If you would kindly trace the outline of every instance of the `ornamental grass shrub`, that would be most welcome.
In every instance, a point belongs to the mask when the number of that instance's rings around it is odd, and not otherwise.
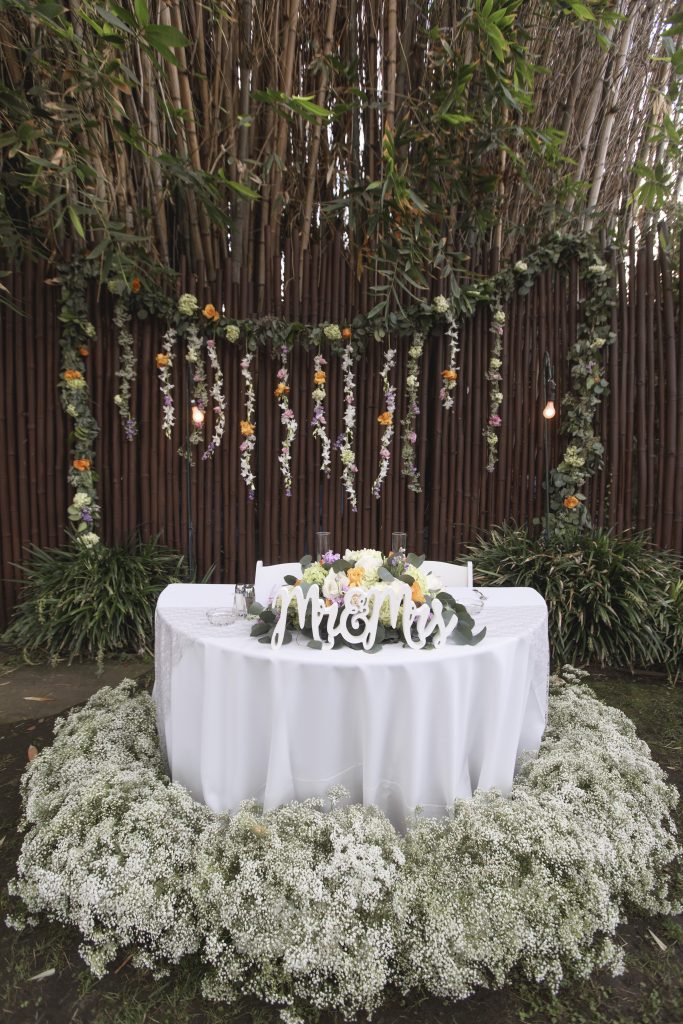
[[[22,596],[1,642],[21,651],[27,660],[72,661],[78,657],[101,661],[105,656],[126,653],[152,653],[154,610],[160,591],[168,584],[188,577],[184,557],[161,545],[157,536],[144,542],[136,535],[123,546],[108,547],[101,543],[88,547],[75,538],[64,548],[43,549],[31,546],[27,560],[21,567],[24,577]]]
[[[558,534],[549,538],[531,536],[527,529],[508,524],[495,528],[470,549],[478,584],[490,586],[531,586],[543,595],[548,606],[551,656],[556,666],[565,662],[577,664],[595,663],[617,667],[662,665],[672,677],[680,674],[683,645],[683,589],[680,560],[674,554],[655,548],[644,535],[618,536],[603,530]]]

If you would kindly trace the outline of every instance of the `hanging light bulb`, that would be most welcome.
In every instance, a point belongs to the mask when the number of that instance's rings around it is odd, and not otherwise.
[[[192,407],[192,420],[195,426],[199,427],[204,423],[205,415],[204,410],[197,405],[197,404],[193,402]]]
[[[556,409],[553,400],[548,400],[542,412],[543,417],[548,420],[554,418],[556,414]]]

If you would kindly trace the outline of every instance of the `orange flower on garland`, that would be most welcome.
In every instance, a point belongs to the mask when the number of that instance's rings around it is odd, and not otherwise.
[[[70,380],[81,379],[82,375],[79,370],[65,370],[62,377],[66,380]]]
[[[241,434],[246,437],[251,437],[254,433],[254,428],[253,424],[248,421],[244,420],[240,422],[240,426]]]
[[[219,313],[212,304],[207,304],[203,309],[203,315],[207,320],[218,321],[220,317]]]
[[[352,336],[352,329],[349,327],[344,327],[342,330],[342,337],[347,340],[351,338]]]
[[[576,496],[573,495],[565,497],[563,503],[565,508],[572,510],[576,508],[579,504],[579,500]]]
[[[451,369],[447,369],[442,371],[441,375],[444,380],[453,381],[457,380],[457,376],[458,376],[456,371]]]
[[[169,356],[164,353],[157,353],[155,357],[156,364],[157,368],[161,368],[167,366],[169,363]]]
[[[136,276],[134,276],[131,282],[131,291],[135,294],[139,293],[141,289],[142,285],[141,280]]]
[[[393,417],[392,413],[388,411],[383,411],[377,418],[378,423],[383,426],[389,426],[393,421]]]
[[[317,371],[314,375],[314,384],[319,385],[326,383],[326,375],[325,371]]]
[[[274,395],[279,398],[284,394],[289,393],[290,389],[287,385],[281,382],[279,383],[274,391]]]
[[[412,584],[411,591],[411,596],[413,601],[417,604],[424,603],[424,595],[421,587],[418,581],[416,581]]]
[[[74,469],[83,472],[89,470],[91,466],[91,461],[86,458],[74,460],[72,464]]]
[[[89,348],[86,346],[82,346],[78,349],[79,353],[83,358],[87,358],[89,355]]]
[[[347,575],[350,586],[361,586],[364,574],[364,571],[362,567],[355,567],[347,570]]]

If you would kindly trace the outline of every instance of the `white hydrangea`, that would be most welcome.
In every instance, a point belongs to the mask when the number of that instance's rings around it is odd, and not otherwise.
[[[321,586],[325,581],[328,572],[328,568],[320,564],[320,562],[311,562],[304,571],[302,578],[304,582]]]
[[[440,295],[435,297],[432,304],[434,311],[439,314],[446,314],[450,309],[450,303],[448,298],[442,295]]]
[[[81,509],[87,507],[92,503],[92,499],[91,495],[84,491],[77,491],[73,497],[72,504],[77,508]]]
[[[99,536],[93,532],[84,532],[77,535],[78,542],[84,547],[89,548],[95,547],[100,541]]]
[[[181,315],[192,316],[198,310],[198,301],[196,297],[190,293],[183,293],[178,300],[178,310]]]

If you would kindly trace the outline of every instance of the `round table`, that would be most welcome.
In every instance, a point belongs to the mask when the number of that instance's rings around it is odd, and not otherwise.
[[[210,624],[207,609],[232,606],[233,586],[173,584],[162,593],[156,609],[155,686],[159,733],[171,776],[216,812],[236,811],[243,800],[254,799],[267,810],[292,800],[326,796],[333,786],[343,785],[353,801],[377,805],[400,830],[417,807],[427,816],[443,815],[456,797],[469,797],[476,788],[510,791],[519,755],[537,752],[545,725],[548,683],[547,609],[541,595],[527,588],[485,588],[486,604],[476,617],[476,631],[486,624],[487,636],[475,647],[458,646],[450,641],[440,649],[415,651],[393,643],[374,655],[347,648],[325,652],[309,648],[304,636],[277,650],[249,636],[251,623],[241,620],[227,627]],[[473,591],[450,590],[459,600],[472,604]]]

